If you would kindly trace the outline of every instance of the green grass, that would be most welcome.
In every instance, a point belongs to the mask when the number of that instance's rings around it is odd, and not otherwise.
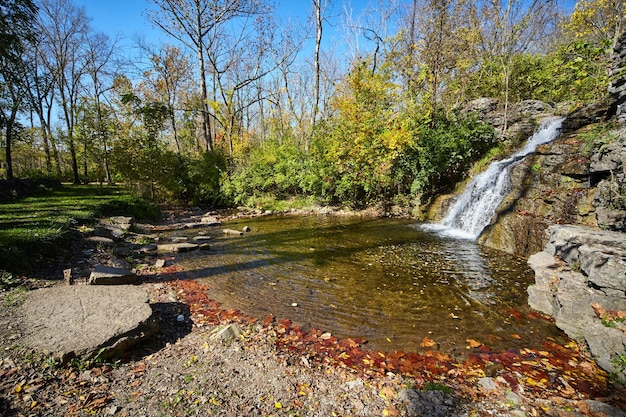
[[[121,187],[78,186],[68,185],[45,193],[26,197],[0,204],[0,270],[15,271],[29,270],[44,258],[48,258],[60,255],[69,248],[70,240],[74,234],[77,226],[92,223],[95,218],[116,215],[128,215],[140,220],[155,220],[159,218],[159,211],[157,207],[139,198],[130,195]]]

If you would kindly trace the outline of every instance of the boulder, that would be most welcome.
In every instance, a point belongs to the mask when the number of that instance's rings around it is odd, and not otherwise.
[[[574,340],[586,343],[599,366],[626,381],[625,369],[618,369],[615,364],[616,359],[626,354],[626,328],[621,324],[608,322],[597,311],[598,306],[606,311],[626,312],[626,234],[571,225],[554,225],[547,229],[548,242],[544,250],[530,257],[528,263],[535,272],[535,285],[528,287],[529,303],[532,308],[553,316],[555,320],[555,324]]]
[[[610,116],[610,99],[604,99],[596,102],[576,110],[568,115],[562,125],[562,133],[569,133],[579,129],[587,125],[607,120]]]
[[[138,278],[136,274],[129,270],[124,268],[101,265],[96,265],[89,278],[89,284],[98,285],[116,285],[133,284],[137,282]]]
[[[155,333],[158,329],[145,289],[134,286],[102,286],[77,285],[73,286],[60,286],[35,290],[29,293],[22,307],[24,319],[24,344],[42,353],[51,355],[64,362],[76,357],[84,359],[114,357]]]

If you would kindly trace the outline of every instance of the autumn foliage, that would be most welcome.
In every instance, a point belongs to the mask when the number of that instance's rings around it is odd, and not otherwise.
[[[514,392],[522,388],[526,392],[531,392],[540,397],[560,396],[570,398],[593,398],[606,395],[608,387],[606,374],[592,362],[587,360],[576,343],[572,342],[562,345],[547,339],[542,349],[509,350],[501,352],[492,351],[490,347],[472,339],[468,339],[468,355],[463,358],[456,358],[436,350],[436,342],[426,338],[422,341],[423,352],[388,352],[368,350],[364,345],[366,341],[358,339],[340,339],[320,329],[306,329],[288,319],[279,319],[269,316],[259,319],[248,316],[238,310],[222,310],[219,302],[210,299],[208,287],[192,280],[177,280],[169,284],[189,307],[195,326],[222,325],[233,323],[244,325],[256,324],[274,339],[278,349],[289,354],[309,366],[322,364],[351,369],[366,377],[373,377],[391,372],[411,378],[419,387],[430,381],[440,380],[470,385],[478,379],[487,376],[504,378]],[[468,395],[479,395],[478,391],[468,390]]]

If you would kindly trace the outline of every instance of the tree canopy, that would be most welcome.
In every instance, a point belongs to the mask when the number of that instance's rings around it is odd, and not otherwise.
[[[616,39],[624,30],[624,2],[616,0],[579,0],[571,11],[562,11],[554,0],[491,0],[477,3],[464,0],[400,0],[372,3],[363,16],[353,16],[345,8],[341,16],[331,16],[341,1],[311,0],[309,25],[294,25],[283,21],[271,1],[150,0],[146,15],[169,39],[165,45],[136,44],[145,59],[134,62],[125,59],[120,41],[93,30],[84,9],[67,0],[4,0],[0,6],[0,116],[4,176],[51,177],[74,182],[122,182],[140,194],[162,202],[221,204],[257,204],[264,200],[297,196],[356,206],[424,201],[452,188],[494,146],[507,146],[497,139],[508,127],[506,116],[511,102],[533,99],[576,106],[605,96],[608,65]],[[458,111],[467,103],[482,96],[497,99],[506,117],[499,133],[472,115]],[[333,17],[345,28],[344,53],[324,47],[322,33]]]

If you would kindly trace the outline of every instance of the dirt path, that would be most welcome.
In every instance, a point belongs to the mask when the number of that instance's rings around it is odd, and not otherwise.
[[[22,287],[0,292],[0,416],[185,416],[198,415],[247,416],[576,416],[625,415],[610,405],[625,407],[625,393],[609,383],[608,376],[602,373],[575,344],[548,347],[545,351],[491,352],[479,346],[468,346],[472,351],[471,359],[460,363],[440,352],[421,354],[371,352],[355,340],[339,340],[321,330],[305,329],[290,321],[271,317],[258,318],[248,317],[237,311],[224,311],[211,298],[211,289],[185,278],[185,273],[169,262],[163,269],[145,266],[141,273],[142,283],[161,322],[160,334],[113,363],[75,362],[63,366],[20,345],[20,304],[30,288],[62,283],[22,277]],[[107,252],[90,252],[86,267],[107,257]],[[215,333],[230,326],[241,335],[215,337]]]

